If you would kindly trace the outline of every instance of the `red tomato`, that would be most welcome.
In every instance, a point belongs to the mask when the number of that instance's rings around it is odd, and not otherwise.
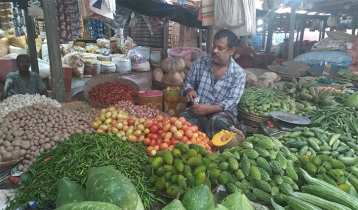
[[[178,140],[182,140],[183,136],[183,135],[180,131],[176,131],[174,134],[174,138]]]
[[[157,145],[161,145],[163,143],[163,139],[159,139],[156,141]]]
[[[181,129],[183,124],[178,120],[176,120],[173,124],[177,129]]]
[[[191,128],[193,132],[194,133],[198,132],[198,127],[196,126],[191,126]]]
[[[184,123],[181,129],[182,130],[185,132],[189,127],[185,124]]]
[[[157,120],[153,120],[153,125],[158,125],[158,121]]]
[[[178,130],[178,132],[180,132],[184,137],[185,133],[183,130],[182,130]]]
[[[127,120],[128,126],[131,126],[135,124],[135,120],[132,118],[130,118]]]
[[[163,123],[162,122],[158,122],[158,129],[161,130],[163,129]]]
[[[185,136],[189,139],[191,139],[193,137],[193,133],[191,129],[189,129],[185,131]]]
[[[197,132],[199,137],[202,137],[203,135],[204,134],[200,131]]]
[[[168,117],[164,117],[163,121],[167,121],[170,120]]]
[[[146,138],[143,140],[143,144],[147,146],[149,146],[151,142],[151,139],[150,138]]]
[[[172,139],[173,135],[173,133],[169,132],[167,132],[164,137],[164,139]]]
[[[153,140],[157,140],[158,139],[158,135],[156,134],[152,134],[151,140],[152,139]]]
[[[170,119],[170,123],[173,124],[174,124],[175,121],[179,119],[176,117],[171,117]]]
[[[174,133],[173,134],[178,130],[177,127],[176,128],[173,124],[170,128],[170,132]]]
[[[173,139],[171,141],[171,145],[174,145],[175,146],[178,141],[179,140]]]
[[[147,138],[152,139],[152,135],[154,134],[149,133],[147,136]]]
[[[186,124],[189,128],[190,127],[192,126],[190,122],[186,122]]]
[[[158,135],[162,135],[160,134],[165,133],[165,131],[164,131],[160,129],[159,129],[157,133]]]
[[[146,119],[144,123],[142,124],[147,128],[148,128],[152,126],[153,124],[153,120],[151,119]]]
[[[152,149],[153,151],[153,146],[149,146],[147,149],[147,153],[151,151]]]
[[[150,146],[155,147],[153,146],[157,145],[157,142],[155,140],[151,140],[150,142]]]
[[[189,145],[190,144],[194,144],[190,141],[188,141],[186,142],[184,143]]]
[[[185,118],[183,117],[179,117],[179,120],[183,125],[187,122]]]
[[[153,124],[150,128],[150,132],[154,134],[158,132],[158,126]]]
[[[193,137],[193,138],[190,139],[190,140],[193,144],[197,144],[197,139]]]
[[[153,149],[154,150],[149,151],[148,154],[150,157],[155,157],[156,153],[157,152]]]
[[[168,146],[170,146],[166,143],[162,143],[161,145],[160,143],[160,148],[162,151],[168,149]]]
[[[155,145],[153,148],[156,152],[159,151],[160,151],[160,149],[159,145]]]
[[[169,139],[164,139],[164,141],[162,142],[169,144],[167,145],[171,145],[171,140]]]
[[[212,142],[213,141],[209,141],[207,142],[210,147],[214,147],[214,146]]]
[[[162,115],[158,115],[156,118],[156,119],[158,122],[162,122],[164,118],[163,117]]]
[[[171,150],[175,149],[174,148],[174,145],[169,145],[168,149]]]
[[[160,137],[163,139],[165,139],[166,132],[164,132],[160,134]]]
[[[188,137],[184,136],[183,137],[181,141],[184,142],[188,141]]]
[[[193,135],[194,138],[198,138],[199,137],[198,133],[194,132]]]
[[[170,130],[171,126],[171,124],[167,124],[163,126],[163,131],[168,132]]]

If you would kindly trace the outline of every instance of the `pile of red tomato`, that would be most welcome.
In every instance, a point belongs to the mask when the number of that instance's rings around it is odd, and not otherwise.
[[[203,146],[208,152],[213,153],[217,152],[212,149],[213,145],[209,139],[206,134],[199,131],[197,126],[193,126],[182,117],[178,118],[174,117],[169,118],[158,115],[155,120],[147,119],[152,125],[150,127],[150,131],[147,135],[143,142],[144,144],[148,146],[147,150],[148,156],[155,156],[156,152],[161,151],[167,149],[173,149],[176,143],[180,141],[187,144],[194,144]]]
[[[194,144],[203,146],[209,153],[215,153],[216,151],[212,149],[213,145],[205,133],[198,131],[198,126],[193,126],[182,117],[178,118],[174,117],[169,118],[158,115],[155,120],[133,117],[129,117],[123,110],[117,109],[114,107],[108,107],[110,108],[101,110],[100,116],[96,117],[90,126],[98,133],[105,133],[114,134],[123,139],[133,143],[142,143],[148,146],[147,150],[148,156],[155,156],[156,152],[168,149],[173,149],[175,145],[178,141],[188,144]]]

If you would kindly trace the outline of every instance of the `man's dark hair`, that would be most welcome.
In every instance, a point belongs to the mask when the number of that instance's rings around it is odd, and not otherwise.
[[[239,45],[240,44],[240,40],[237,37],[231,30],[227,29],[221,29],[216,34],[215,33],[214,40],[217,40],[223,38],[227,40],[227,42],[229,49],[233,47],[235,47]]]
[[[30,57],[26,54],[19,54],[16,59],[17,64],[19,60],[19,59],[23,57],[26,57],[30,59]]]

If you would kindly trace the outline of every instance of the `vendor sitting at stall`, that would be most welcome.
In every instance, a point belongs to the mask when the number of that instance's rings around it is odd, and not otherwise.
[[[188,102],[197,102],[180,115],[193,125],[196,125],[200,131],[205,132],[210,139],[217,133],[223,130],[227,130],[238,134],[244,139],[244,134],[234,126],[237,120],[237,106],[243,93],[245,84],[246,76],[245,71],[233,60],[232,56],[234,52],[234,47],[238,46],[240,41],[234,33],[227,29],[222,29],[217,32],[214,37],[214,41],[211,55],[201,57],[195,60],[184,83],[183,96],[187,98]]]
[[[17,65],[19,70],[15,72],[12,72],[7,75],[5,84],[4,91],[2,98],[6,98],[10,95],[19,94],[39,94],[47,96],[48,94],[42,81],[41,77],[36,73],[29,70],[30,66],[30,59],[28,55],[24,54],[19,54],[16,59]]]

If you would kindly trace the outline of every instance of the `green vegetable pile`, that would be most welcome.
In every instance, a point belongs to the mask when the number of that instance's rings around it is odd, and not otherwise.
[[[299,190],[297,184],[294,182],[298,180],[298,176],[294,168],[294,162],[298,160],[296,156],[290,153],[289,149],[276,139],[267,137],[262,135],[255,135],[252,137],[247,137],[240,147],[235,147],[229,150],[225,150],[218,159],[218,167],[221,174],[225,175],[228,183],[224,186],[229,193],[234,193],[242,190],[251,201],[257,201],[270,202],[272,197],[279,202],[284,202],[283,195],[289,195],[295,190]]]
[[[334,96],[334,99],[337,103],[345,105],[348,99],[352,94],[348,92],[335,92],[331,94]]]
[[[338,84],[342,84],[351,83],[353,81],[358,81],[358,76],[352,73],[352,71],[348,70],[340,70],[338,73],[339,77],[334,79],[334,82]]]
[[[290,97],[279,91],[269,89],[251,88],[247,88],[244,92],[239,104],[238,103],[238,107],[245,112],[254,115],[262,117],[270,117],[269,112],[272,111],[280,111],[294,113],[296,112],[295,105],[294,101],[290,101]]]
[[[54,205],[57,193],[56,186],[57,181],[63,177],[67,177],[84,187],[87,179],[87,170],[93,167],[108,166],[115,166],[116,169],[131,180],[144,204],[145,208],[149,208],[154,203],[160,200],[152,194],[156,190],[150,187],[143,172],[149,158],[146,153],[146,146],[142,144],[136,144],[121,140],[117,137],[106,134],[76,134],[71,136],[70,141],[60,142],[57,148],[47,153],[42,153],[35,163],[29,169],[27,173],[29,178],[21,183],[21,187],[17,189],[15,197],[9,204],[8,209],[15,209],[30,201],[37,201],[41,208],[49,203]]]
[[[336,133],[351,138],[356,144],[356,138],[354,138],[358,136],[358,113],[353,108],[340,106],[332,106],[328,107],[321,108],[314,111],[306,113],[306,117],[310,118],[312,122],[311,125],[313,127],[318,127],[332,133]]]

